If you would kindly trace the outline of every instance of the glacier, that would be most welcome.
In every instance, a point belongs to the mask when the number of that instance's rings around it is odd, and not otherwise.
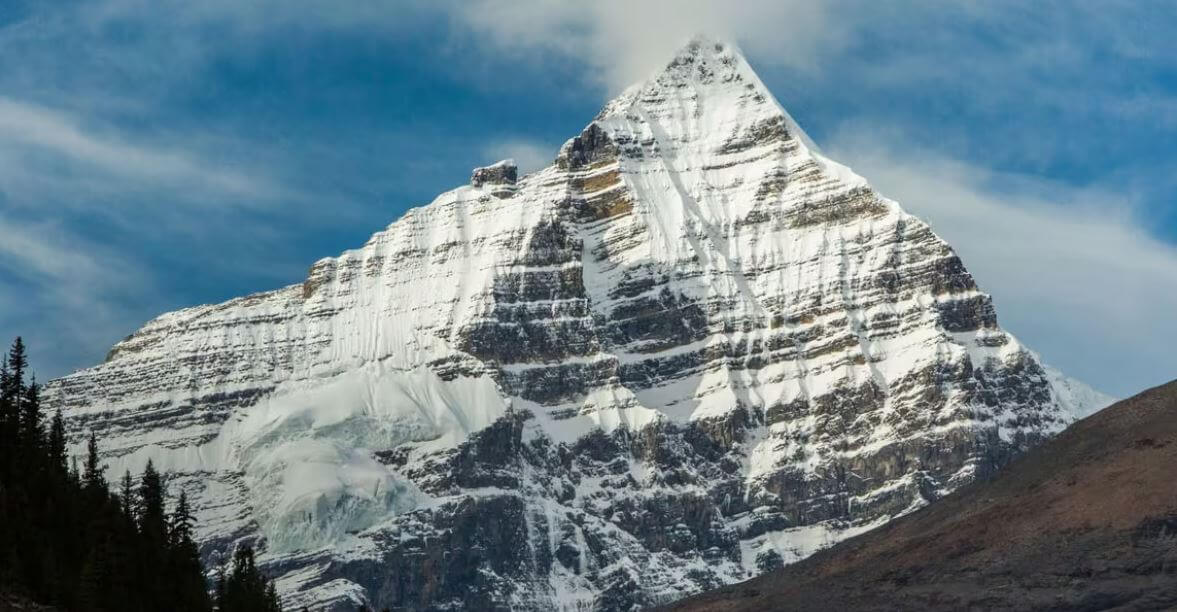
[[[172,493],[186,491],[196,511],[202,556],[216,565],[241,542],[254,542],[288,607],[343,611],[359,604],[407,609],[628,610],[654,605],[765,572],[918,508],[993,470],[1111,399],[1051,368],[999,326],[994,308],[949,245],[848,168],[824,156],[730,44],[697,37],[656,74],[613,99],[544,169],[521,177],[510,160],[474,170],[471,181],[408,213],[356,249],[314,263],[303,283],[159,316],[115,346],[104,363],[50,382],[45,397],[66,414],[75,451],[95,431],[111,472],[140,471],[148,459],[167,472]]]

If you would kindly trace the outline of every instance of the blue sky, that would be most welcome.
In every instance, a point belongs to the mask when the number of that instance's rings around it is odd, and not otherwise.
[[[549,0],[357,1],[7,0],[0,4],[0,332],[27,336],[43,379],[97,362],[114,342],[163,311],[299,282],[312,261],[359,245],[406,210],[466,181],[471,168],[509,155],[534,168],[589,121],[609,96],[653,70],[696,31],[738,41],[768,86],[829,155],[848,164],[948,238],[996,301],[1001,323],[1059,368],[1108,392],[1122,395],[1177,377],[1177,58],[1169,38],[1177,28],[1177,5],[1166,2],[903,3],[743,1],[737,8],[708,0],[566,3]]]

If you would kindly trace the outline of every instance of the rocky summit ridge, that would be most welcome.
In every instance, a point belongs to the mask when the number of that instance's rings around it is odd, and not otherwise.
[[[116,345],[104,363],[51,382],[46,394],[67,415],[74,444],[96,431],[113,473],[139,470],[149,457],[189,494],[199,520],[202,554],[215,564],[240,541],[255,541],[288,606],[349,610],[358,602],[396,609],[629,610],[746,579],[910,512],[995,469],[1109,400],[1053,371],[999,327],[994,307],[948,244],[853,172],[821,155],[732,45],[696,38],[653,77],[616,98],[542,170],[521,177],[511,162],[474,170],[472,182],[408,212],[359,248],[315,263],[302,284],[162,315]]]

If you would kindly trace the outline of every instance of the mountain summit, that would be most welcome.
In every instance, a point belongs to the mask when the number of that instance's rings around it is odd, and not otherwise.
[[[510,162],[474,170],[472,182],[409,212],[358,249],[316,262],[302,284],[162,315],[114,347],[105,363],[52,382],[47,393],[68,415],[75,441],[96,430],[114,472],[138,471],[148,458],[173,474],[173,491],[185,490],[198,514],[203,555],[215,562],[240,541],[255,541],[289,608],[350,609],[359,601],[378,608],[634,609],[747,578],[889,521],[994,470],[1107,400],[1056,374],[999,327],[993,306],[946,242],[846,168],[821,156],[732,45],[694,39],[662,71],[614,100],[542,170],[522,177]]]

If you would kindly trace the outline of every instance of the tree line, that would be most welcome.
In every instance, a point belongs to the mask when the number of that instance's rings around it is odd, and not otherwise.
[[[61,610],[150,612],[166,610],[180,612],[280,612],[275,586],[257,567],[253,550],[247,546],[238,547],[229,566],[219,570],[211,586],[194,539],[195,519],[184,491],[169,505],[165,478],[149,460],[138,478],[126,471],[118,481],[117,491],[112,491],[100,457],[97,437],[91,432],[82,464],[69,455],[65,423],[59,410],[46,420],[41,400],[41,388],[30,371],[25,346],[19,336],[0,360],[0,608],[8,601],[30,601]]]

